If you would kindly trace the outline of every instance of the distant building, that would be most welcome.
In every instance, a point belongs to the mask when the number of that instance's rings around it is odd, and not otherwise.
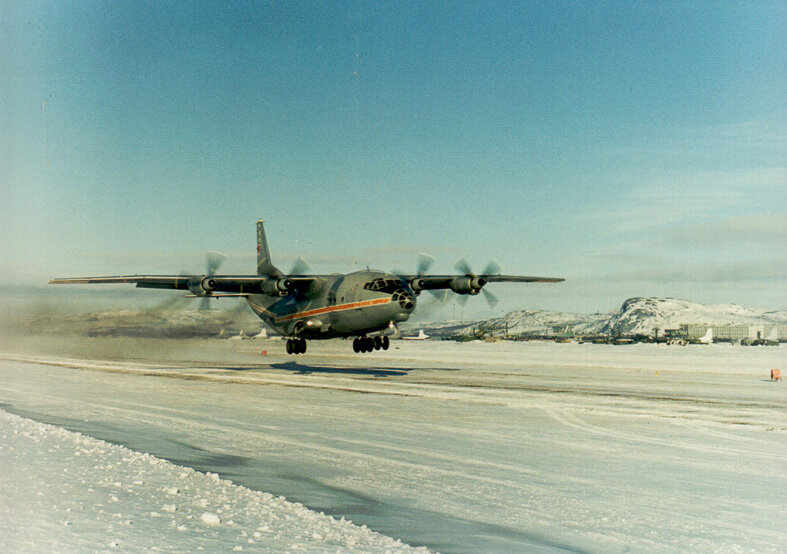
[[[681,324],[680,326],[681,338],[689,340],[695,340],[705,336],[709,327],[707,324]]]
[[[714,332],[716,340],[737,342],[738,341],[750,338],[749,334],[751,326],[745,325],[722,325],[714,328]]]
[[[713,330],[713,337],[715,341],[727,341],[736,342],[744,340],[785,340],[787,336],[787,325],[720,325],[716,326],[705,324],[681,324],[679,330],[665,330],[665,337],[670,338],[680,338],[688,340],[695,340],[704,336],[709,328]]]
[[[685,332],[681,329],[663,329],[663,337],[669,340],[672,339],[685,339]]]

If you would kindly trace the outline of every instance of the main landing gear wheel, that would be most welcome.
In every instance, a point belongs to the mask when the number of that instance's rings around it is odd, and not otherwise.
[[[307,348],[307,343],[305,339],[288,339],[286,343],[286,350],[287,354],[301,354],[306,352]]]
[[[372,348],[370,347],[371,339],[365,337],[361,337],[353,340],[353,348],[354,352],[359,353],[363,353],[371,351]]]
[[[364,353],[382,349],[385,350],[389,349],[390,343],[388,337],[382,337],[379,336],[375,337],[361,337],[353,339],[353,351],[357,353]]]

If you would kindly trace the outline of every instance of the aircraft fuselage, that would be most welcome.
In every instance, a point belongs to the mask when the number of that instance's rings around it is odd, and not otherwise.
[[[306,339],[323,339],[363,335],[383,331],[409,318],[416,305],[416,296],[407,282],[395,275],[373,270],[366,270],[348,274],[333,274],[314,281],[307,290],[296,289],[281,297],[256,294],[247,297],[248,305],[265,323],[281,334]]]

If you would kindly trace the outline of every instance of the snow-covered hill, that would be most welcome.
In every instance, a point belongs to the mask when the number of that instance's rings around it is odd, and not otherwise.
[[[609,319],[601,330],[606,333],[635,334],[650,334],[655,329],[677,328],[682,324],[738,325],[787,324],[787,311],[761,311],[744,308],[733,304],[705,305],[685,300],[662,298],[645,298],[635,297],[625,301],[618,312]]]
[[[501,317],[484,320],[478,320],[470,322],[448,322],[428,326],[431,332],[439,334],[470,334],[477,331],[482,331],[486,333],[515,335],[532,334],[552,334],[555,329],[563,330],[567,329],[580,334],[596,334],[611,317],[612,313],[601,313],[587,314],[538,310],[521,310],[508,313]]]
[[[583,335],[602,334],[652,334],[654,329],[667,329],[678,328],[681,324],[738,325],[787,325],[787,311],[767,311],[747,309],[733,304],[713,305],[708,306],[685,300],[662,298],[649,298],[635,297],[627,299],[618,311],[587,314],[538,310],[526,310],[511,312],[501,317],[469,322],[449,322],[427,326],[429,331],[435,334],[471,334],[478,330],[488,333],[501,334],[507,331],[509,335],[538,334],[547,335],[562,331]]]

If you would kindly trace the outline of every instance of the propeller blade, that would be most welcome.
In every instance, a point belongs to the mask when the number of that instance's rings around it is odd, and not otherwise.
[[[304,274],[310,272],[312,268],[306,261],[299,257],[294,261],[294,262],[290,269],[288,275],[299,275]]]
[[[493,294],[485,288],[482,288],[482,292],[487,302],[492,309],[499,303],[499,299]]]
[[[464,275],[474,275],[473,271],[464,257],[460,257],[454,265],[454,269],[455,269],[460,273]]]
[[[201,300],[199,309],[202,310],[209,310],[211,309],[210,302],[210,298],[204,296]]]
[[[461,294],[457,294],[456,297],[457,302],[462,306],[465,306],[469,298],[469,295]]]
[[[502,268],[494,259],[489,261],[482,274],[487,275],[492,275],[499,274]]]
[[[437,301],[444,304],[447,300],[450,294],[449,289],[427,289],[427,292],[431,294]]]
[[[206,252],[207,271],[208,275],[214,275],[223,262],[226,257],[222,254],[217,252]]]
[[[237,316],[247,311],[248,305],[244,297],[239,298],[234,307],[229,310],[230,313]]]
[[[415,311],[411,316],[410,321],[425,321],[431,319],[437,313],[444,308],[445,305],[441,298],[436,297],[434,298],[430,297],[426,300],[419,300]]]
[[[422,253],[417,256],[417,275],[421,276],[425,274],[429,269],[435,261],[435,258],[427,254]]]

